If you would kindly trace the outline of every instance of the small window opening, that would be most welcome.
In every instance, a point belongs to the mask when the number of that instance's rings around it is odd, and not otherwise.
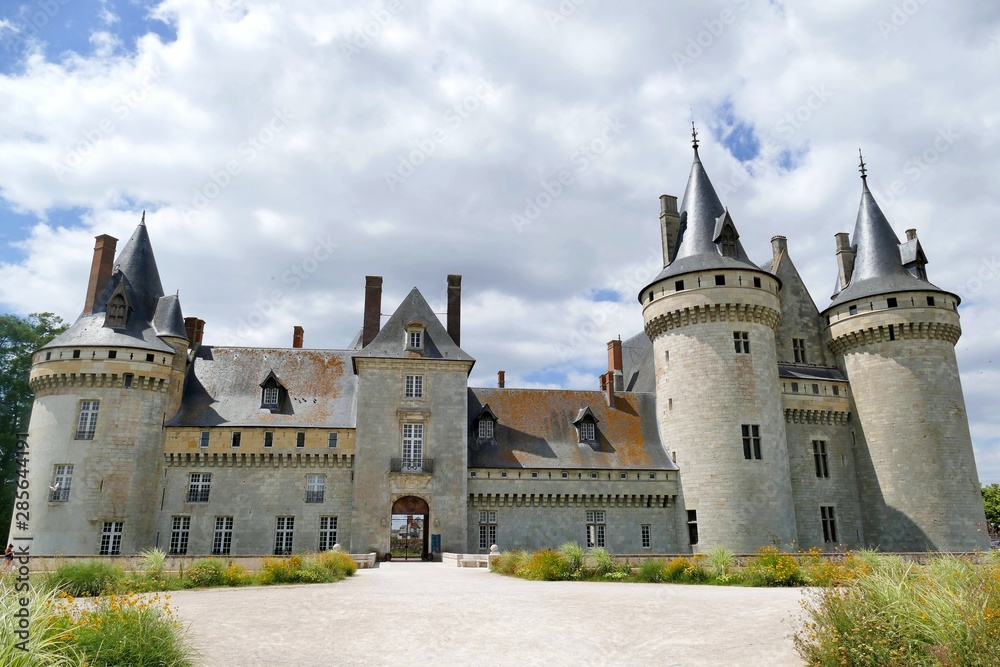
[[[760,278],[758,277],[754,277],[753,280],[753,286],[756,288],[760,288],[762,287],[762,283]]]
[[[724,286],[726,283],[726,279],[725,275],[715,275],[714,280],[715,278],[715,285],[718,286]]]
[[[888,298],[887,300],[887,304],[888,308],[896,308],[898,307],[898,303],[897,298]]]
[[[684,280],[679,280],[675,281],[675,291],[680,291],[684,290]]]

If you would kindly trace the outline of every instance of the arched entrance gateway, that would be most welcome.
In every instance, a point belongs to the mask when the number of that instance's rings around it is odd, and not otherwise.
[[[429,506],[425,499],[414,496],[405,496],[398,499],[393,503],[391,513],[390,552],[392,560],[426,560],[429,552],[427,524],[429,512]]]

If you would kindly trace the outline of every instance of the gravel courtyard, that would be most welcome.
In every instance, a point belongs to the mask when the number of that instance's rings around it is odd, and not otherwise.
[[[202,652],[199,664],[211,667],[387,665],[660,665],[664,666],[759,665],[774,667],[802,664],[793,651],[791,637],[800,624],[802,590],[702,586],[571,582],[531,582],[476,570],[421,563],[395,563],[360,571],[353,577],[337,584],[184,591],[172,594],[171,601]]]

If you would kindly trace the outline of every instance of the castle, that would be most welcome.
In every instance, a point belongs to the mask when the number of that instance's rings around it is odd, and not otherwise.
[[[901,243],[868,189],[863,163],[861,202],[853,234],[836,234],[836,294],[819,312],[794,266],[784,236],[773,237],[773,258],[759,266],[746,257],[734,219],[720,201],[698,156],[698,140],[683,200],[662,195],[660,218],[664,270],[638,294],[645,330],[626,341],[608,342],[608,369],[596,391],[507,389],[501,372],[495,389],[467,386],[474,359],[461,346],[461,276],[447,276],[447,320],[442,324],[415,288],[383,323],[381,277],[366,278],[363,325],[358,338],[343,350],[307,349],[297,326],[291,348],[222,347],[203,344],[204,320],[183,317],[178,298],[163,291],[144,219],[115,260],[116,238],[98,236],[83,314],[70,328],[35,353],[30,382],[35,398],[30,424],[33,554],[129,554],[156,546],[175,554],[258,555],[342,548],[401,556],[555,546],[570,541],[619,553],[699,553],[720,545],[742,554],[770,545],[830,550],[870,546],[887,551],[970,550],[989,544],[954,347],[960,335],[957,296],[928,282],[925,255],[913,229]]]

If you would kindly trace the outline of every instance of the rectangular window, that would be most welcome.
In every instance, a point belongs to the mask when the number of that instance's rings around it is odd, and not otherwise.
[[[408,423],[403,425],[402,452],[402,465],[404,470],[414,471],[418,471],[422,470],[423,449],[423,435],[424,425],[417,423]]]
[[[103,525],[99,551],[99,555],[105,556],[110,555],[120,555],[123,532],[124,526],[124,522],[118,521],[116,522],[103,522]]]
[[[116,350],[112,350],[108,352],[108,357],[109,359],[113,359],[117,358],[117,352]]]
[[[840,395],[840,390],[839,386],[835,385],[832,386],[833,395],[838,396]]]
[[[799,386],[797,382],[792,382],[790,386],[791,386],[791,390],[794,394],[799,392]]]
[[[890,308],[896,308],[898,307],[898,303],[897,298],[892,297],[887,299],[887,307]]]
[[[134,376],[130,373],[124,373],[123,376],[123,382],[124,388],[131,388],[133,385],[133,380]]]
[[[725,275],[715,275],[715,285],[718,286],[723,286],[726,284],[726,280]]]
[[[80,402],[80,410],[76,435],[76,439],[88,440],[93,439],[95,433],[99,407],[99,401],[85,401]]]
[[[812,393],[817,395],[820,393],[818,384],[812,384]]]
[[[733,333],[734,346],[736,353],[742,353],[749,354],[750,350],[749,332],[744,332],[738,331]]]
[[[792,341],[793,346],[794,362],[797,363],[803,364],[807,363],[805,344],[805,339],[793,338]]]
[[[753,286],[756,288],[760,288],[762,287],[762,283],[760,278],[758,277],[754,277],[753,280]]]
[[[851,306],[849,306],[849,315],[856,315],[858,311],[856,304]]]
[[[837,539],[836,518],[835,520],[834,506],[821,506],[821,517],[824,541],[826,543],[837,543]]]
[[[288,555],[292,553],[293,546],[294,516],[278,516],[276,519],[276,528],[274,550],[274,555]]]
[[[494,424],[492,419],[480,419],[478,426],[478,437],[484,439],[492,439],[494,436]]]
[[[72,464],[56,464],[54,467],[52,484],[50,488],[50,502],[64,502],[69,501],[72,478],[74,467]]]
[[[274,433],[273,431],[265,431],[263,437],[263,448],[273,448]]]
[[[568,472],[561,472],[561,478],[563,479],[567,479],[568,477]]]
[[[744,457],[748,460],[753,459],[761,459],[761,442],[759,425],[742,425],[742,440]]]
[[[643,549],[647,549],[651,548],[651,526],[648,524],[642,524],[641,527],[641,544]]]
[[[606,515],[605,511],[586,511],[587,537],[587,547],[605,547],[606,527]]]
[[[79,350],[74,350],[72,354],[72,358],[75,359],[79,359],[81,356],[81,351]]]
[[[684,281],[682,280],[676,280],[675,283],[675,291],[680,291],[684,290]]]
[[[215,518],[215,529],[213,537],[212,555],[229,555],[231,551],[233,528],[234,519],[230,516],[219,516]]]
[[[210,431],[202,431],[200,435],[200,439],[199,446],[201,448],[208,448],[210,440]]]
[[[338,444],[338,433],[334,432],[328,433],[328,448],[337,448]]]
[[[926,296],[927,306],[932,307],[936,306],[935,305],[935,297],[931,296],[928,296],[927,298]]]
[[[422,331],[409,331],[408,334],[408,348],[420,349],[422,346]]]
[[[210,473],[191,473],[189,476],[189,485],[187,497],[187,502],[209,502],[212,474]]]
[[[323,503],[324,501],[326,476],[322,474],[308,474],[306,480],[306,494],[305,503]]]
[[[154,362],[155,356],[155,355],[151,353],[147,353],[146,356],[146,361],[149,362]]]
[[[241,444],[241,432],[233,431],[231,439],[231,448],[239,448]]]
[[[497,543],[497,511],[479,511],[479,549],[484,551],[489,549],[492,545]]]
[[[320,516],[320,525],[318,551],[322,551],[331,550],[337,544],[338,516]]]
[[[171,533],[169,545],[169,555],[183,555],[187,554],[188,548],[191,518],[188,516],[174,516],[172,519]]]
[[[595,426],[593,422],[589,421],[584,421],[579,424],[580,438],[580,442],[590,442],[595,440]]]
[[[422,398],[423,394],[423,376],[419,375],[407,375],[405,382],[405,398]]]
[[[295,444],[296,448],[305,448],[306,432],[297,432],[296,437]]]
[[[687,523],[689,535],[689,544],[694,545],[698,544],[698,536],[697,515],[696,510],[687,510]]]
[[[829,478],[828,457],[827,453],[826,442],[821,440],[812,440],[814,457],[815,469],[817,478]]]
[[[534,478],[538,478],[538,472],[531,472],[531,478],[536,479]]]
[[[279,392],[278,387],[265,387],[263,390],[263,406],[278,406]]]

